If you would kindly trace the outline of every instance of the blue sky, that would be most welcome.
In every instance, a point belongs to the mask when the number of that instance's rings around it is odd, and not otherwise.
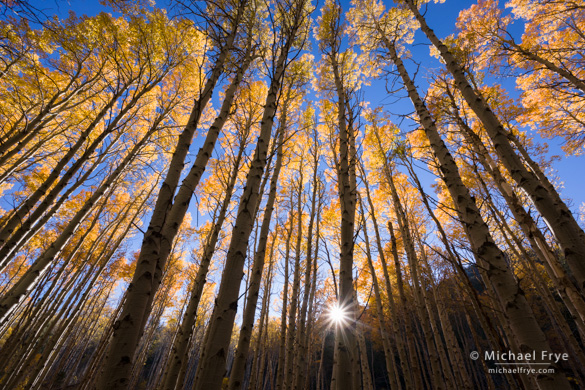
[[[558,176],[565,185],[561,192],[563,197],[573,199],[569,203],[571,209],[577,216],[581,204],[585,203],[585,181],[579,178],[579,170],[585,166],[585,157],[565,157],[560,147],[562,140],[558,139],[548,140],[543,140],[536,134],[531,134],[539,142],[546,142],[549,146],[549,154],[562,156],[553,164]],[[461,0],[448,0],[443,4],[430,4],[426,16],[429,24],[441,39],[456,32],[455,23],[459,11],[472,5],[475,1]],[[45,2],[38,0],[34,0],[30,3],[42,10],[48,15],[57,14],[62,17],[66,17],[71,10],[80,15],[85,14],[91,16],[101,11],[112,12],[94,0],[90,1],[74,0],[67,1],[55,0]],[[413,112],[412,104],[406,99],[387,98],[385,80],[373,81],[372,86],[365,88],[364,99],[370,102],[371,107],[385,104],[393,113],[406,114]],[[409,48],[417,62],[422,63],[416,81],[422,95],[427,86],[427,75],[434,70],[443,66],[437,60],[430,57],[428,41],[420,31],[416,34],[414,47]],[[419,170],[420,175],[427,194],[435,194],[430,186],[435,180],[434,176]],[[503,84],[514,98],[519,96],[512,79],[494,81]],[[193,222],[205,223],[206,217],[197,219],[195,201],[193,201],[190,210],[193,216]],[[142,236],[137,234],[131,241],[131,247],[138,249]],[[520,39],[521,27],[518,23],[512,31]],[[405,121],[401,126],[403,131],[407,131],[413,127]],[[320,59],[318,51],[314,46],[313,51],[316,59]],[[345,10],[349,9],[349,0],[343,0]],[[219,274],[212,278],[219,282]],[[315,18],[321,13],[317,10],[314,15]],[[193,150],[198,148],[196,139]],[[165,6],[159,1],[159,7]],[[150,218],[146,216],[145,223]],[[320,8],[322,2],[316,6]]]
[[[585,156],[579,157],[572,156],[566,157],[560,147],[562,143],[561,139],[548,139],[544,140],[536,134],[532,133],[536,141],[548,143],[550,155],[556,155],[561,157],[553,164],[557,174],[563,184],[561,192],[564,198],[570,198],[571,209],[578,214],[581,203],[585,203],[585,180],[579,178],[579,170],[585,166]],[[476,1],[466,0],[447,0],[442,4],[429,4],[426,16],[429,24],[435,31],[440,38],[456,32],[455,23],[459,11],[472,5]],[[47,15],[56,14],[66,16],[71,10],[78,14],[94,15],[101,11],[112,12],[107,8],[103,6],[96,0],[72,0],[66,1],[58,0],[46,1],[32,0],[31,4],[44,11]],[[420,71],[417,81],[421,94],[426,86],[425,73],[442,65],[430,56],[428,42],[422,33],[418,30],[415,41],[415,45],[411,49],[414,58],[421,63],[424,70]],[[365,92],[365,100],[370,101],[372,106],[394,102],[395,99],[386,99],[385,81],[375,81]],[[404,99],[393,104],[391,110],[395,112],[407,113],[413,110],[408,100]],[[504,85],[512,96],[518,96],[513,80],[509,79],[494,80]],[[516,22],[511,31],[519,40],[522,29],[521,23]],[[158,0],[156,5],[164,8],[168,2]],[[349,0],[341,0],[346,11],[349,7]],[[317,9],[314,18],[320,13]],[[322,2],[316,4],[319,9]],[[317,60],[319,54],[314,52]]]

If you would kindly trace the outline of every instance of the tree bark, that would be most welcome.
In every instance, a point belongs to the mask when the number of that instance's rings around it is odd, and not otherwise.
[[[277,186],[283,158],[283,150],[285,139],[286,125],[286,107],[281,118],[278,140],[277,157],[270,183],[270,189],[264,212],[259,241],[254,257],[251,279],[248,289],[248,294],[246,306],[243,315],[237,347],[228,385],[228,390],[234,390],[242,388],[254,322],[259,291],[264,268],[267,244],[277,191]]]
[[[465,230],[480,267],[484,268],[491,284],[496,292],[515,336],[521,343],[520,349],[523,353],[536,351],[538,358],[543,351],[552,351],[526,299],[506,261],[503,254],[494,242],[488,229],[476,205],[460,177],[458,168],[440,136],[434,122],[419,95],[393,45],[386,39],[386,47],[391,58],[398,70],[403,82],[414,105],[420,121],[429,140],[434,153],[440,164],[440,170],[448,190],[455,204],[459,218],[463,221]],[[555,373],[539,375],[536,379],[542,389],[566,389],[570,388],[568,381],[553,362],[538,359],[537,363],[543,363],[541,367],[554,369]]]
[[[540,214],[545,218],[563,249],[566,260],[579,284],[579,290],[585,289],[585,234],[578,224],[568,208],[554,189],[542,183],[534,173],[526,168],[509,141],[507,132],[487,103],[471,85],[466,78],[463,69],[449,49],[440,41],[419,11],[413,0],[404,0],[419,23],[423,32],[439,51],[446,64],[447,68],[454,78],[455,84],[462,94],[465,100],[483,124],[492,141],[497,154],[515,182],[524,189],[533,202]]]
[[[161,187],[149,225],[143,239],[140,254],[132,281],[128,287],[128,291],[121,316],[114,325],[114,331],[96,387],[100,390],[108,390],[125,389],[129,381],[129,376],[135,352],[145,324],[151,309],[151,303],[158,287],[158,281],[168,254],[163,252],[163,241],[166,241],[166,249],[170,247],[169,237],[165,237],[164,232],[169,223],[181,223],[167,219],[173,205],[172,201],[183,169],[184,162],[204,109],[211,98],[216,84],[223,71],[224,64],[235,39],[239,21],[245,8],[246,0],[242,0],[239,4],[231,31],[227,32],[226,40],[212,69],[211,74],[194,106],[186,126],[179,138],[164,181]],[[211,154],[220,129],[211,127],[205,141],[197,156],[194,166],[202,173]],[[192,188],[196,187],[196,183],[190,183]]]
[[[208,339],[203,349],[197,371],[194,390],[215,389],[220,387],[224,376],[227,354],[235,317],[237,310],[239,290],[243,274],[243,270],[249,237],[253,227],[255,212],[258,203],[259,189],[267,158],[268,147],[270,142],[274,118],[277,107],[277,99],[285,71],[287,59],[295,37],[304,17],[304,1],[295,2],[292,11],[292,24],[281,38],[285,41],[280,48],[280,52],[274,64],[274,71],[265,103],[265,107],[256,148],[247,177],[247,181],[240,202],[219,290],[209,326]]]

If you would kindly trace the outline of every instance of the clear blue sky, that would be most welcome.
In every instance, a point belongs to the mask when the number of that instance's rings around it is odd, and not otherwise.
[[[575,213],[579,213],[579,206],[585,202],[585,180],[581,178],[579,173],[581,169],[585,168],[585,156],[579,157],[566,157],[560,147],[562,139],[551,139],[543,140],[536,134],[532,134],[538,142],[546,142],[549,146],[550,154],[562,157],[553,164],[558,176],[563,183],[562,196],[571,199],[571,208]],[[426,15],[429,24],[435,31],[440,38],[456,32],[455,25],[456,17],[461,9],[467,8],[476,2],[469,0],[447,0],[442,4],[430,4]],[[94,15],[99,12],[108,9],[99,4],[98,0],[71,0],[67,1],[57,0],[46,1],[34,0],[29,3],[42,10],[48,15],[57,14],[61,16],[66,16],[70,10],[78,14]],[[438,62],[429,56],[428,42],[420,31],[416,35],[415,46],[410,49],[417,61],[422,63],[423,67],[431,69],[441,66]],[[383,81],[378,81],[365,91],[365,100],[370,101],[373,106],[390,102],[386,98],[385,86]],[[512,96],[518,96],[513,80],[498,80],[501,84],[505,85]],[[393,111],[405,110],[403,113],[412,111],[412,106],[406,100],[393,107]],[[425,69],[418,74],[417,82],[422,91],[425,86]],[[521,33],[521,25],[517,22],[512,31],[518,38]],[[157,6],[165,7],[168,2],[157,0]],[[349,9],[349,0],[342,0],[345,10]],[[323,5],[321,0],[317,7]]]

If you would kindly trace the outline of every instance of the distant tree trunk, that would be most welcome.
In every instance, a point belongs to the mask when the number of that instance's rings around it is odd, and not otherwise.
[[[294,218],[292,203],[293,195],[291,190],[290,197],[290,207],[289,218],[290,224],[285,245],[284,263],[283,296],[280,328],[278,358],[275,389],[280,390],[283,388],[285,367],[287,324],[288,298],[289,270],[289,265],[290,245],[292,237]]]
[[[318,193],[318,174],[319,164],[318,141],[317,134],[315,130],[313,148],[311,152],[313,159],[313,171],[312,184],[311,207],[307,232],[307,252],[305,264],[304,295],[299,316],[299,324],[296,335],[297,345],[295,353],[294,374],[293,373],[294,383],[293,390],[301,390],[302,385],[306,376],[307,360],[306,352],[307,350],[307,341],[305,334],[307,329],[306,324],[306,316],[311,290],[311,286],[312,264],[314,255],[312,246],[313,242],[313,229],[314,227]]]
[[[468,140],[480,162],[491,176],[519,225],[530,242],[532,248],[543,263],[547,272],[558,290],[560,295],[574,317],[582,335],[585,335],[584,325],[585,321],[585,301],[568,277],[566,273],[559,263],[541,231],[532,217],[523,207],[521,201],[506,181],[498,166],[491,158],[487,150],[479,138],[455,111],[454,114],[465,138]],[[448,96],[452,97],[448,90]]]
[[[392,335],[401,334],[401,328],[399,318],[399,311],[396,306],[391,280],[388,271],[388,266],[384,249],[381,242],[380,231],[376,216],[373,202],[371,196],[368,181],[363,166],[359,164],[361,171],[362,179],[370,212],[369,213],[373,224],[376,241],[376,246],[378,250],[378,254],[381,264],[388,298],[388,302],[390,310],[390,322],[391,320],[390,330]],[[406,389],[413,387],[411,385],[412,382],[411,377],[412,373],[408,366],[409,362],[402,338],[394,336],[396,343],[402,371],[402,376],[405,382]],[[398,369],[396,369],[397,385],[399,389],[401,385]],[[397,269],[397,280],[401,270]]]
[[[405,250],[408,262],[413,285],[413,292],[416,308],[416,312],[419,318],[426,344],[432,371],[433,385],[438,389],[444,389],[443,385],[452,386],[453,384],[448,381],[449,376],[445,375],[442,380],[442,370],[437,348],[432,335],[433,333],[430,325],[431,321],[426,310],[423,295],[421,290],[427,287],[421,285],[421,279],[419,275],[420,267],[418,257],[411,232],[410,223],[408,219],[406,211],[399,197],[394,182],[393,174],[390,168],[391,161],[386,161],[384,169],[385,174],[391,193],[392,200]]]
[[[270,183],[270,189],[264,212],[258,245],[255,253],[254,258],[246,305],[244,310],[236,352],[228,384],[228,389],[233,390],[242,388],[249,349],[252,334],[257,303],[265,261],[267,244],[277,191],[278,181],[283,159],[283,151],[285,139],[285,134],[287,125],[286,120],[286,106],[281,119],[278,139],[277,156]]]
[[[367,350],[367,346],[365,340],[364,333],[365,329],[364,325],[360,322],[358,316],[356,323],[356,336],[359,350],[359,354],[361,374],[361,382],[360,384],[362,389],[374,389],[372,378],[372,375],[368,359]],[[357,302],[357,292],[355,292],[354,300]]]
[[[353,134],[351,132],[347,122],[346,113],[348,96],[341,69],[339,47],[339,40],[341,35],[340,16],[341,6],[336,3],[336,20],[332,21],[331,36],[326,53],[333,73],[337,103],[337,122],[339,142],[339,148],[336,165],[338,194],[340,202],[341,214],[340,232],[341,236],[341,250],[339,260],[339,288],[338,305],[349,314],[351,323],[344,329],[337,325],[335,333],[334,371],[331,385],[332,389],[352,388],[357,390],[360,386],[358,349],[355,331],[355,315],[356,305],[354,301],[353,272],[354,232],[356,204],[356,189],[352,179],[355,175],[355,156],[350,153]]]
[[[480,301],[477,291],[471,283],[464,269],[460,258],[455,249],[452,249],[452,245],[442,225],[436,216],[428,201],[427,196],[423,189],[421,184],[410,163],[405,159],[406,166],[418,189],[422,200],[429,214],[435,223],[441,239],[447,252],[448,256],[445,260],[449,261],[457,275],[463,284],[478,317],[484,331],[491,344],[501,350],[505,350],[509,348],[498,335],[495,327]],[[493,385],[491,378],[488,374],[489,384]],[[506,374],[506,376],[511,378],[511,374]],[[511,383],[515,383],[512,377]],[[443,314],[442,310],[440,313]]]
[[[441,321],[441,315],[439,307],[446,309],[440,300],[441,306],[436,298],[436,286],[434,282],[433,270],[430,265],[427,256],[425,245],[417,229],[413,229],[414,237],[419,244],[420,259],[422,260],[421,267],[422,271],[426,270],[429,288],[422,288],[422,293],[431,326],[433,336],[444,375],[447,377],[453,387],[457,387],[462,384],[456,382],[458,378],[456,374],[457,370],[453,370],[454,365],[452,360],[449,359],[445,346],[443,342],[443,338],[448,342],[449,338],[447,332],[443,325],[448,326],[448,324]]]
[[[408,354],[410,361],[410,369],[412,372],[412,378],[415,388],[422,388],[422,370],[418,362],[416,355],[416,347],[413,338],[407,336],[413,334],[411,321],[408,309],[409,305],[408,304],[403,285],[403,280],[400,259],[398,254],[396,238],[391,221],[388,221],[388,229],[391,241],[391,251],[393,258],[395,267],[397,283],[397,287],[401,304],[401,308],[400,313],[403,318],[406,338],[407,338]],[[385,276],[388,286],[389,276],[386,271]]]
[[[285,370],[284,377],[284,389],[290,389],[294,384],[293,370],[294,368],[294,354],[295,346],[298,341],[296,338],[297,331],[296,330],[297,322],[298,298],[300,286],[300,266],[302,235],[302,212],[304,179],[303,178],[303,166],[302,162],[299,166],[297,201],[297,206],[296,210],[297,220],[295,252],[293,271],[293,281],[291,293],[291,300],[288,312],[288,325],[286,345]]]
[[[233,164],[225,191],[224,199],[221,205],[219,213],[206,240],[205,244],[197,272],[190,294],[189,301],[173,343],[167,369],[164,377],[163,390],[173,390],[178,387],[182,386],[187,372],[188,362],[188,352],[193,329],[197,318],[197,313],[205,284],[207,275],[219,236],[229,208],[233,192],[241,165],[245,148],[245,138],[239,146],[238,153]]]
[[[165,115],[160,115],[148,131],[139,142],[135,144],[131,150],[110,176],[97,188],[91,196],[69,222],[58,237],[42,254],[31,266],[12,288],[4,295],[0,301],[0,324],[4,322],[12,310],[26,295],[35,285],[55,258],[70,240],[78,227],[99,201],[103,198],[106,193],[116,182],[146,143],[157,129]]]
[[[307,319],[307,325],[304,339],[304,343],[308,348],[307,356],[309,357],[308,362],[307,373],[305,377],[304,389],[310,389],[311,373],[311,358],[314,353],[313,349],[317,350],[311,342],[313,334],[314,318],[314,308],[316,304],[317,270],[319,255],[319,242],[321,218],[321,212],[323,201],[323,186],[320,180],[317,183],[319,197],[316,220],[315,245],[312,268],[312,279],[310,287],[309,307]],[[317,386],[319,386],[319,382],[317,380]]]
[[[137,219],[141,214],[135,211],[128,224],[127,218],[131,212],[132,205],[129,204],[116,221],[113,230],[114,232],[127,223],[122,234],[117,237],[114,235],[107,237],[107,241],[104,246],[105,250],[104,256],[100,256],[97,261],[85,275],[80,283],[76,283],[76,287],[67,300],[62,306],[60,312],[55,316],[62,321],[54,321],[51,326],[53,330],[48,333],[53,337],[42,337],[43,356],[39,359],[39,363],[32,375],[30,375],[31,380],[30,384],[37,388],[42,385],[42,380],[44,376],[51,367],[52,361],[57,357],[63,343],[68,340],[68,336],[76,328],[72,325],[80,319],[79,315],[88,304],[95,300],[94,297],[95,292],[93,288],[104,271],[109,261],[123,241]],[[142,207],[147,202],[148,196],[143,199]],[[112,246],[107,244],[112,242]]]
[[[434,281],[432,270],[429,274],[429,278],[431,282],[432,291],[437,308],[441,324],[448,347],[449,354],[452,364],[455,362],[456,367],[460,367],[454,372],[458,372],[462,382],[463,388],[471,389],[472,385],[466,371],[464,369],[463,359],[450,321],[443,301],[439,299],[437,291],[438,287]],[[449,243],[447,236],[429,204],[427,197],[414,170],[406,159],[405,164],[419,191],[423,202],[429,214],[435,223],[445,244]],[[451,253],[450,249],[447,245],[447,251],[451,254],[453,262],[455,256]],[[424,258],[426,267],[431,268],[425,256]]]
[[[274,234],[270,248],[269,261],[269,266],[266,279],[264,283],[264,294],[263,294],[261,311],[259,321],[258,336],[251,369],[251,374],[248,389],[255,390],[258,385],[262,386],[264,378],[264,374],[265,358],[267,353],[266,348],[266,341],[269,331],[267,322],[268,320],[269,303],[271,295],[271,291],[273,275],[273,267],[275,262],[274,257],[274,249],[276,241],[276,234]]]
[[[385,357],[386,368],[388,373],[390,386],[395,389],[400,389],[401,387],[397,367],[396,368],[394,353],[389,335],[396,333],[393,324],[387,324],[382,304],[382,298],[375,269],[373,263],[370,248],[370,244],[367,229],[365,215],[362,203],[360,199],[360,208],[363,227],[366,258],[371,276],[374,291],[374,295],[376,306],[376,311],[380,327],[379,329]],[[394,315],[394,312],[389,315]]]
[[[110,100],[86,129],[81,132],[79,138],[58,162],[47,177],[35,191],[11,214],[9,219],[4,222],[0,231],[0,243],[2,247],[0,261],[0,270],[4,269],[10,260],[9,256],[12,252],[12,248],[20,242],[21,238],[47,210],[61,191],[88,160],[104,139],[116,129],[118,123],[131,108],[136,105],[140,97],[155,87],[156,82],[142,89],[138,95],[124,106],[111,123],[96,137],[90,140],[91,134],[116,103],[116,101],[130,85],[126,86],[112,96]],[[85,146],[81,156],[73,161],[74,157]],[[34,209],[35,204],[42,199],[41,203]],[[66,170],[67,164],[72,163]],[[65,168],[64,175],[60,175]],[[84,145],[89,140],[89,145]]]
[[[44,204],[43,207],[39,207],[25,219],[12,235],[0,251],[0,259],[4,259],[7,261],[1,261],[7,266],[15,256],[30,240],[37,233],[45,226],[63,205],[79,188],[104,162],[109,157],[108,152],[118,141],[122,133],[118,132],[104,149],[99,153],[91,164],[86,168],[84,173],[75,179],[74,183],[68,183],[66,188],[61,195],[56,194],[54,201]]]

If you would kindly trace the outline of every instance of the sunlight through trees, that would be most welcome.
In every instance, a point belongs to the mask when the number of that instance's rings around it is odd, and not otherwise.
[[[57,10],[33,1],[0,2],[0,390],[27,389],[261,390],[456,389],[576,389],[585,387],[585,238],[582,206],[566,196],[562,183],[578,182],[585,144],[585,1],[540,0],[478,1],[380,0],[270,0],[173,0],[168,4],[145,1],[108,0],[67,13],[69,4],[56,0]],[[557,161],[574,163],[573,175],[556,176]]]

